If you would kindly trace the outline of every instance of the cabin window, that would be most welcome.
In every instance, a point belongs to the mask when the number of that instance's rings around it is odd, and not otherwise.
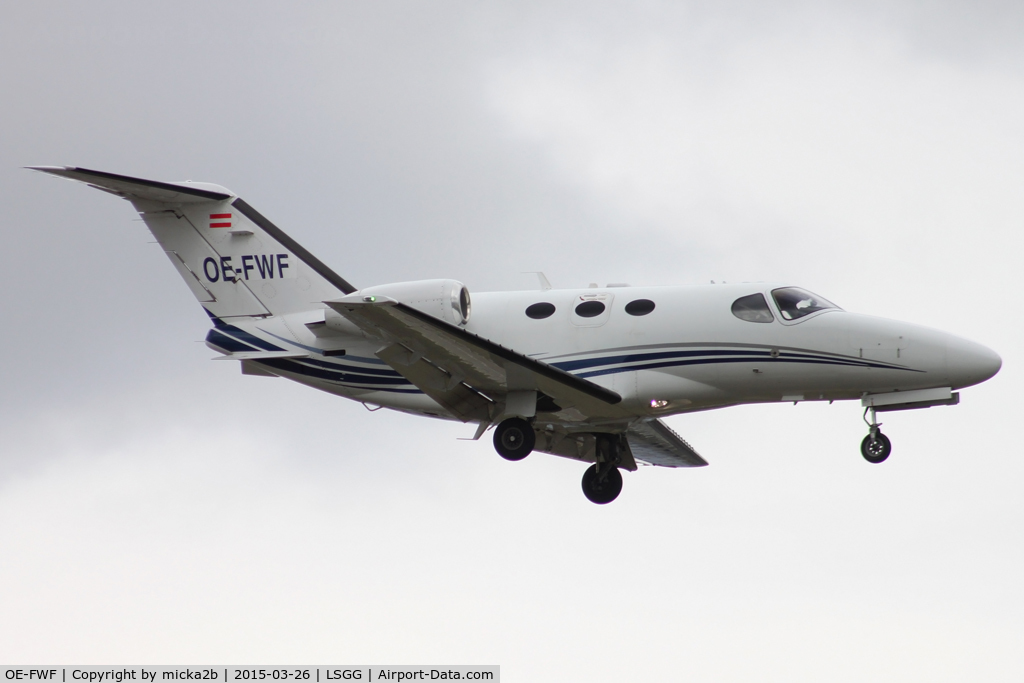
[[[583,302],[576,306],[575,312],[579,317],[588,318],[592,318],[600,315],[604,312],[606,307],[603,302],[594,300],[589,300]]]
[[[637,299],[626,304],[625,309],[626,313],[635,316],[643,316],[648,314],[655,309],[655,304],[653,301],[646,299]]]
[[[772,293],[784,320],[794,320],[822,310],[839,309],[834,304],[808,291],[793,287],[774,289]]]
[[[543,319],[551,316],[555,312],[556,308],[553,304],[545,302],[541,302],[533,304],[526,308],[525,312],[528,317],[534,319]]]
[[[773,322],[774,318],[765,298],[761,293],[754,294],[742,297],[733,302],[731,311],[734,315],[742,320],[751,322],[762,323],[769,323]]]

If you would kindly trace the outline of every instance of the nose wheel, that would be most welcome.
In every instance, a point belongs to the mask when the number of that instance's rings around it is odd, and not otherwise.
[[[881,463],[887,459],[891,452],[891,443],[889,439],[878,430],[873,437],[871,433],[863,439],[861,445],[861,452],[864,458],[869,462],[875,464]]]
[[[868,435],[862,440],[861,447],[862,456],[870,463],[877,464],[886,460],[890,455],[892,448],[890,440],[878,429],[881,425],[877,423],[875,410],[873,407],[865,410],[865,420],[867,423],[867,414],[870,410],[871,415],[871,419],[868,423],[870,430]]]

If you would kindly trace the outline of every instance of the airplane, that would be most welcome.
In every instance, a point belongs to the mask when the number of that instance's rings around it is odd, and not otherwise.
[[[1001,357],[983,345],[927,327],[845,311],[824,298],[787,282],[635,287],[614,284],[554,290],[542,273],[540,290],[475,293],[453,278],[402,282],[357,289],[229,189],[205,182],[159,182],[77,167],[41,166],[28,168],[86,184],[130,201],[213,323],[205,342],[223,360],[239,361],[243,375],[283,377],[366,405],[476,425],[475,441],[492,428],[494,449],[506,460],[517,461],[536,451],[590,463],[581,480],[585,498],[600,505],[616,500],[622,488],[621,470],[636,471],[639,463],[667,467],[700,467],[709,463],[661,419],[667,416],[745,404],[812,401],[861,401],[868,430],[860,449],[868,463],[881,463],[891,455],[891,441],[879,430],[878,413],[958,404],[959,390],[988,380],[1001,369]]]

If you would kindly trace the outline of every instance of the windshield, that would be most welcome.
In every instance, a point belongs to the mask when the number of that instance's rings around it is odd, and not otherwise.
[[[772,294],[784,320],[794,320],[822,310],[837,309],[839,308],[825,299],[807,291],[796,287],[789,287],[772,290]]]

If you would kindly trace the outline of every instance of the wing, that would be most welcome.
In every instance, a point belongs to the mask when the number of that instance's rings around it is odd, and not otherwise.
[[[692,447],[670,428],[660,420],[637,422],[630,426],[625,434],[634,458],[655,465],[667,467],[698,467],[709,465]]]
[[[490,420],[499,414],[500,404],[516,400],[516,392],[539,392],[551,397],[560,411],[577,411],[584,417],[622,418],[627,416],[618,394],[599,385],[507,348],[428,314],[384,296],[368,297],[369,301],[357,295],[325,303],[366,332],[386,343],[377,355],[419,388],[462,420]]]

